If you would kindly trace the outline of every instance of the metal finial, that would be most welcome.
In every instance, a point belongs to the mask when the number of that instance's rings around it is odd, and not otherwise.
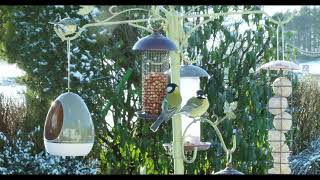
[[[78,24],[76,20],[69,17],[66,17],[66,18],[59,20],[61,21],[55,22],[49,22],[49,23],[54,25],[54,26],[58,31],[61,35],[66,36],[73,34],[77,31],[77,26]]]

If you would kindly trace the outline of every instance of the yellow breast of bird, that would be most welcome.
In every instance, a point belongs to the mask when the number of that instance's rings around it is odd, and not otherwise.
[[[191,111],[192,117],[199,117],[203,115],[207,110],[209,108],[209,104],[208,99],[204,99],[202,105],[197,108],[192,109],[192,113]]]
[[[168,93],[168,98],[169,106],[172,107],[177,107],[181,104],[182,100],[181,95],[179,91],[174,91],[173,93],[169,94]]]

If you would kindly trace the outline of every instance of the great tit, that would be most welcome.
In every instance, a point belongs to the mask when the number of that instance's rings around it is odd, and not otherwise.
[[[167,94],[162,102],[162,110],[159,116],[155,122],[151,125],[150,129],[154,132],[156,132],[161,124],[165,121],[167,121],[166,122],[172,118],[172,116],[178,112],[179,112],[180,106],[181,106],[182,98],[179,89],[178,85],[177,85],[173,83],[169,83],[166,88]]]
[[[191,118],[194,118],[202,116],[207,111],[209,107],[209,103],[207,98],[202,90],[198,90],[197,93],[196,91],[197,97],[193,97],[188,100],[187,102],[182,108],[179,113],[179,114],[183,114]]]

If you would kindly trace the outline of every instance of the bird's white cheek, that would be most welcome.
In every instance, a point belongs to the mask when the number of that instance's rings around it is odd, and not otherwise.
[[[167,92],[168,92],[172,91],[172,87],[167,87]]]

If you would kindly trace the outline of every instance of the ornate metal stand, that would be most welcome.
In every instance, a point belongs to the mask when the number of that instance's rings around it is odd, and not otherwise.
[[[93,23],[86,24],[78,28],[78,31],[73,34],[67,36],[58,29],[59,26],[54,26],[54,29],[57,34],[63,41],[67,40],[69,43],[68,47],[70,47],[70,41],[77,38],[87,29],[91,27],[127,24],[131,26],[145,30],[152,33],[153,28],[151,28],[150,23],[156,21],[162,21],[162,28],[166,33],[167,37],[174,41],[178,50],[170,53],[171,60],[170,64],[171,68],[171,82],[180,85],[180,64],[182,51],[187,45],[188,39],[192,33],[196,31],[198,28],[220,16],[252,14],[263,14],[268,17],[270,21],[278,24],[287,22],[280,22],[273,19],[265,12],[261,10],[241,10],[234,12],[213,13],[203,14],[192,14],[194,10],[200,7],[200,6],[193,7],[191,10],[185,13],[177,12],[174,6],[171,6],[167,9],[162,6],[153,6],[150,10],[141,8],[136,8],[128,9],[118,12],[115,11],[116,6],[111,6],[109,9],[111,16],[101,21],[97,20]],[[172,120],[173,132],[173,144],[174,174],[184,174],[184,167],[183,163],[184,159],[183,148],[181,145],[183,141],[181,119],[180,115],[175,115]],[[118,21],[114,21],[115,17],[128,12],[132,12],[133,11],[142,11],[148,13],[149,18],[145,19],[138,19]],[[183,26],[183,19],[198,18],[200,17],[209,17],[208,19],[204,20],[187,32],[184,31]],[[79,12],[79,14],[84,15],[89,14],[95,8],[92,6],[82,6],[82,8]],[[147,27],[139,25],[138,23],[149,23]],[[189,61],[189,63],[195,63],[197,60]],[[286,21],[290,21],[292,17],[291,17]],[[216,124],[212,126],[216,129]]]

